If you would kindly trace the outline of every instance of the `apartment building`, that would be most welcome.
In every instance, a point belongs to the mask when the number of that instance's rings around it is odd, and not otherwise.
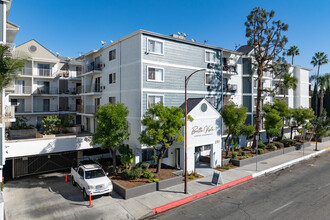
[[[8,93],[6,99],[11,106],[14,107],[16,117],[24,117],[28,119],[27,123],[38,127],[42,126],[42,122],[43,118],[49,115],[61,115],[65,116],[69,114],[74,116],[76,122],[80,123],[80,116],[76,117],[76,112],[80,109],[81,99],[78,93],[78,89],[81,85],[81,79],[78,77],[81,73],[81,64],[73,59],[69,58],[55,56],[55,55],[35,40],[31,40],[16,47],[14,51],[22,56],[26,56],[29,60],[16,81],[11,84],[7,89]]]
[[[162,102],[167,106],[181,106],[184,101],[184,77],[197,70],[207,69],[196,74],[190,79],[188,89],[188,103],[192,106],[190,110],[203,104],[210,104],[217,112],[221,111],[221,107],[230,101],[248,108],[247,124],[254,124],[255,118],[256,87],[255,74],[251,79],[251,54],[252,48],[244,46],[235,51],[203,44],[188,40],[183,36],[174,35],[168,36],[147,31],[140,30],[133,33],[100,48],[89,52],[77,58],[83,62],[82,85],[82,108],[78,114],[82,116],[82,125],[86,131],[95,132],[95,120],[93,115],[96,111],[97,106],[109,103],[121,102],[128,106],[130,113],[128,118],[130,137],[129,144],[135,156],[135,162],[148,161],[155,152],[151,149],[139,143],[138,138],[142,130],[141,119],[148,108],[154,103]],[[205,126],[213,126],[218,134],[208,140],[196,141],[188,146],[188,170],[193,170],[200,155],[209,155],[211,168],[221,163],[221,148],[225,132],[225,128],[219,115],[217,120],[207,125],[200,124],[204,130]],[[309,83],[308,77],[310,70],[299,66],[293,66],[290,70],[298,80],[298,85],[296,91],[288,90],[286,96],[290,107],[308,107],[309,99],[308,87]],[[176,143],[165,156],[164,163],[183,169],[183,143]],[[272,88],[277,82],[270,73],[264,73],[263,88]],[[283,90],[275,97],[263,93],[263,103],[271,102],[275,99],[283,98]],[[247,140],[242,137],[238,139],[243,146]],[[194,117],[203,118],[201,109]],[[266,134],[261,137],[266,140]]]

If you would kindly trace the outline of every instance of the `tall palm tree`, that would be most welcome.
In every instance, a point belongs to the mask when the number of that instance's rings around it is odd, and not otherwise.
[[[292,64],[293,66],[294,56],[296,55],[300,55],[299,48],[296,46],[291,46],[287,51],[287,55],[290,56],[292,56]]]
[[[321,88],[320,89],[320,106],[319,115],[321,115],[323,111],[323,109],[324,95],[326,90],[329,89],[330,85],[330,74],[328,73],[324,75],[318,77],[318,83],[317,87]],[[317,80],[317,77],[314,75],[309,78],[312,80]]]
[[[9,47],[5,45],[0,45],[0,92],[12,81],[16,79],[18,74],[22,69],[25,65],[28,59],[23,57],[20,57],[16,54],[11,51],[10,47]]]
[[[317,52],[312,58],[311,64],[315,67],[317,66],[318,67],[317,72],[316,81],[316,85],[319,85],[319,74],[320,66],[328,63],[328,55],[323,52]],[[321,115],[320,111],[319,113],[318,110],[318,95],[317,86],[316,89],[316,105],[315,107],[316,111],[316,115]]]
[[[283,79],[281,86],[281,87],[284,91],[284,95],[283,99],[286,103],[286,95],[288,90],[291,89],[296,90],[296,89],[298,82],[297,78],[296,78],[289,73],[285,73],[287,74],[284,74]],[[283,121],[283,125],[281,131],[281,139],[283,139],[284,134],[284,130],[285,118],[284,116],[282,120]]]

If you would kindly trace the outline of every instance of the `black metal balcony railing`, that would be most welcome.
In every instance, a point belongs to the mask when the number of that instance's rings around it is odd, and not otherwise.
[[[31,105],[24,104],[18,103],[17,105],[13,105],[15,109],[15,113],[30,113],[32,112]]]
[[[224,92],[236,93],[237,91],[237,85],[235,84],[226,84],[228,85],[224,85],[223,89],[223,93]]]
[[[229,64],[223,66],[223,71],[235,74],[236,72],[236,65],[227,65]]]
[[[60,88],[59,90],[59,94],[69,94],[73,95],[77,94],[77,89],[75,88],[63,89],[65,88]]]
[[[37,88],[35,91],[34,89],[34,94],[36,95],[51,94],[58,94],[58,88],[50,87],[41,87]]]
[[[76,112],[78,108],[78,105],[63,105],[64,103],[61,104],[61,102],[59,106],[59,111],[63,111]]]
[[[84,93],[99,92],[101,92],[101,84],[97,83],[89,85],[85,85],[84,88]]]
[[[85,66],[85,73],[93,71],[101,71],[103,66],[103,64],[101,63],[95,63],[97,64],[92,63],[92,64]]]

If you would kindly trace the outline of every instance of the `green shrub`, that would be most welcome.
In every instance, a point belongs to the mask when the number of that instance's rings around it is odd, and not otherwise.
[[[193,178],[194,180],[194,176],[190,176],[192,175],[188,176],[188,178],[192,180]]]
[[[276,145],[274,143],[270,143],[266,146],[270,149],[271,149]]]
[[[280,142],[273,142],[277,148],[284,148],[284,144]]]
[[[2,192],[4,188],[4,183],[2,182],[0,182],[0,188]]]
[[[237,154],[239,153],[236,152],[232,152],[232,159],[236,159],[237,158]]]
[[[263,154],[264,153],[264,149],[258,148],[258,154]]]
[[[144,179],[145,178],[151,179],[155,176],[154,175],[152,171],[144,171],[143,174]]]
[[[150,164],[146,162],[142,162],[140,166],[143,170],[147,170],[149,168]]]
[[[284,147],[290,147],[290,146],[295,144],[296,142],[296,140],[287,139],[283,139],[282,141],[281,139],[281,143],[285,144],[284,145]]]
[[[264,143],[260,142],[258,144],[258,148],[261,149],[265,150],[266,146]]]
[[[246,152],[244,151],[242,151],[241,154],[242,156],[246,156]]]
[[[129,180],[133,180],[141,177],[142,169],[143,168],[134,168],[133,170],[125,169],[122,171],[122,175],[124,178],[125,179]]]
[[[274,147],[273,145],[271,149],[276,150],[277,150],[277,148],[274,144]]]

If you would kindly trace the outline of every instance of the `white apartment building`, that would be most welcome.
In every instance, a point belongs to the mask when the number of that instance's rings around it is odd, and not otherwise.
[[[95,123],[94,116],[97,106],[109,103],[121,102],[128,106],[130,113],[128,118],[130,135],[129,143],[135,156],[135,162],[149,160],[154,151],[139,143],[138,138],[142,130],[141,119],[151,103],[162,102],[167,106],[180,106],[184,101],[184,77],[197,70],[207,68],[204,72],[195,74],[190,80],[188,90],[188,98],[206,98],[218,112],[229,101],[248,107],[248,115],[246,123],[254,125],[256,92],[255,80],[251,79],[251,48],[244,46],[235,51],[198,43],[187,40],[182,36],[173,35],[168,36],[141,30],[139,30],[99,49],[91,51],[76,59],[83,61],[82,86],[83,84],[82,99],[83,107],[80,113],[84,129],[90,132],[94,132]],[[309,107],[309,69],[293,65],[291,72],[298,80],[297,91],[289,90],[287,96],[289,107]],[[192,170],[196,163],[192,158],[202,155],[210,154],[210,161],[218,163],[210,163],[211,168],[219,164],[220,159],[213,155],[220,155],[222,143],[222,135],[214,137],[210,143],[197,143],[188,150],[193,156],[189,155],[188,169]],[[183,143],[179,143],[170,149],[163,162],[183,169]],[[271,88],[278,82],[268,73],[264,73],[263,87]],[[274,98],[268,94],[263,94],[263,103],[270,102],[274,99],[284,97],[282,92]],[[224,125],[213,125],[219,127],[223,136],[225,131]],[[240,144],[245,145],[245,138],[239,138]],[[262,135],[263,140],[266,140],[266,135]]]

